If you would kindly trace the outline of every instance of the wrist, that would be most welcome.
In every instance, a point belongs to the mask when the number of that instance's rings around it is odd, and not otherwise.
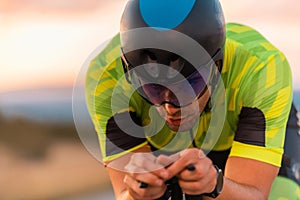
[[[222,170],[217,167],[219,166],[215,165],[214,164],[214,168],[215,168],[217,172],[216,177],[216,183],[215,187],[212,192],[208,193],[205,193],[202,195],[207,196],[213,198],[215,198],[222,192],[224,179]]]

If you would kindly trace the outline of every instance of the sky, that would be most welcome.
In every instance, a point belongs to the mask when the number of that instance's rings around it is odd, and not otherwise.
[[[54,0],[0,0],[0,93],[9,91],[33,88],[72,86],[84,62],[95,49],[106,40],[111,38],[118,31],[120,19],[126,0]],[[300,41],[298,37],[300,33],[300,1],[291,0],[220,0],[223,7],[226,21],[246,24],[255,28],[284,53],[288,59],[292,69],[294,86],[295,89],[300,89],[300,69],[297,62],[297,54]]]

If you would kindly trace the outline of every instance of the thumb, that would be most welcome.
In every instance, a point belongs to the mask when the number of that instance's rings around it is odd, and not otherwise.
[[[158,156],[156,161],[158,161],[156,162],[162,165],[166,168],[176,161],[180,158],[180,154],[178,153],[174,154],[169,156],[163,155]]]

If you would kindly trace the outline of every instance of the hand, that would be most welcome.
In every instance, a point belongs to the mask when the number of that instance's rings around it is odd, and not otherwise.
[[[217,172],[210,159],[206,157],[202,150],[194,148],[189,148],[191,149],[186,149],[170,157],[164,156],[157,157],[160,163],[169,162],[175,158],[173,157],[177,157],[177,160],[167,168],[168,173],[170,178],[177,175],[180,186],[184,194],[196,195],[213,192],[216,184],[216,180]]]
[[[123,180],[131,197],[135,199],[144,199],[142,200],[151,199],[155,199],[161,197],[164,193],[166,189],[166,185],[164,183],[169,176],[167,171],[164,165],[157,162],[155,156],[150,153],[136,153],[131,156],[129,163],[125,166],[126,174]]]

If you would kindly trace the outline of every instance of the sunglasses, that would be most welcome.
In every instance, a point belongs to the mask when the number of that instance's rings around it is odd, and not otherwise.
[[[204,64],[195,68],[194,72],[193,72],[187,76],[183,76],[181,72],[186,66],[181,68],[180,72],[172,67],[157,63],[147,63],[135,67],[129,63],[124,54],[124,53],[121,54],[122,62],[127,81],[132,84],[140,95],[149,103],[155,106],[159,107],[165,104],[170,104],[175,107],[178,108],[187,106],[198,100],[202,96],[203,96],[208,89],[208,87],[211,83],[215,73],[215,61],[222,59],[222,50],[219,49],[210,60]]]

